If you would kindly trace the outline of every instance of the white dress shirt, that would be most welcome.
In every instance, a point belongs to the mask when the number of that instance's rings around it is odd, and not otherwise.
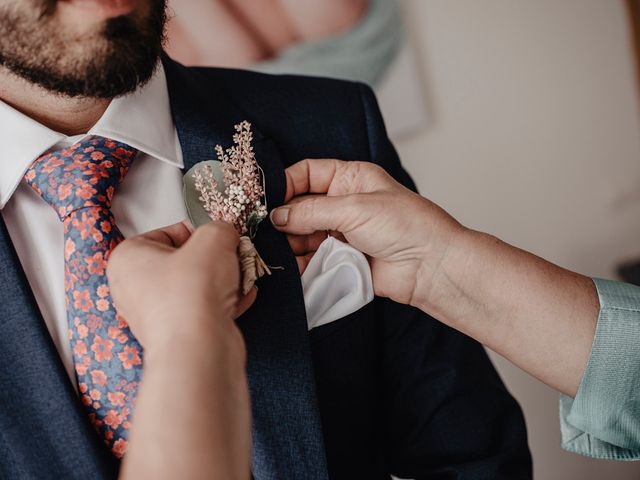
[[[0,185],[0,210],[44,320],[74,386],[76,381],[68,332],[64,284],[64,236],[62,223],[53,209],[24,182],[23,177],[28,167],[43,153],[53,147],[66,147],[89,135],[98,135],[122,142],[138,149],[140,153],[115,194],[111,210],[125,238],[185,220],[187,215],[182,192],[182,152],[171,114],[165,74],[161,64],[158,70],[150,82],[132,94],[114,99],[96,125],[87,134],[70,137],[47,128],[0,101]],[[367,258],[349,246],[330,237],[319,249],[302,280],[309,329],[331,322],[354,312],[373,299],[373,287]]]
[[[87,135],[98,135],[128,144],[141,152],[114,196],[112,210],[118,226],[125,237],[138,234],[184,220],[187,216],[182,197],[182,153],[171,114],[164,70],[160,65],[154,77],[144,86],[134,93],[114,99],[96,125],[85,135],[70,137],[47,128],[0,101],[0,209],[19,258],[48,329],[71,379],[75,383],[72,355],[67,333],[68,327],[65,305],[63,243],[63,225],[53,209],[24,183],[23,176],[32,162],[51,147],[67,146],[77,142]]]

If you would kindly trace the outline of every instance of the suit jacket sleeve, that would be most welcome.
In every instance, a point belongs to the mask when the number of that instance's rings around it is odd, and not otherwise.
[[[375,299],[376,333],[381,352],[382,392],[382,413],[384,417],[386,445],[385,449],[389,472],[402,478],[427,479],[513,479],[531,478],[531,463],[524,419],[518,404],[506,389],[481,345],[414,308],[383,299]],[[401,165],[396,152],[388,138],[374,95],[368,87],[361,85],[360,90],[368,137],[371,161],[383,167],[399,182],[415,191],[415,185]]]

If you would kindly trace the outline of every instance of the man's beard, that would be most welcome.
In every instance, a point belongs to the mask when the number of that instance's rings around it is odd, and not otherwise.
[[[148,81],[154,73],[162,48],[166,15],[165,10],[166,0],[150,0],[143,15],[139,12],[106,20],[95,31],[81,37],[72,38],[56,23],[54,15],[57,0],[31,0],[35,6],[18,8],[13,5],[0,8],[0,65],[31,83],[38,85],[51,92],[71,97],[111,98],[131,92]]]

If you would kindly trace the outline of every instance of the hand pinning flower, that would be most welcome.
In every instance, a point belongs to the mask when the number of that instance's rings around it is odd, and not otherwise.
[[[219,145],[214,147],[219,161],[207,161],[196,164],[184,177],[186,205],[192,222],[195,227],[212,220],[222,221],[232,224],[241,236],[239,250],[242,275],[242,288],[245,295],[254,285],[256,280],[265,274],[271,274],[270,270],[257,252],[251,240],[256,234],[259,223],[267,216],[267,210],[262,172],[257,163],[252,145],[253,136],[250,122],[244,121],[234,127],[236,132],[233,136],[234,145],[225,150]]]

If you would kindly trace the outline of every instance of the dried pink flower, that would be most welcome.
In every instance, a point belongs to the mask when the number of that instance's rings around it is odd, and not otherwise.
[[[220,220],[233,224],[240,235],[244,235],[248,233],[253,236],[257,224],[267,216],[267,209],[264,203],[264,191],[261,171],[255,158],[252,145],[253,136],[251,130],[251,123],[244,121],[234,127],[236,132],[233,136],[234,145],[225,150],[219,145],[215,146],[216,153],[222,169],[224,185],[224,191],[220,191],[211,166],[206,166],[194,172],[195,188],[200,194],[199,200],[203,202],[203,207],[212,220]]]

